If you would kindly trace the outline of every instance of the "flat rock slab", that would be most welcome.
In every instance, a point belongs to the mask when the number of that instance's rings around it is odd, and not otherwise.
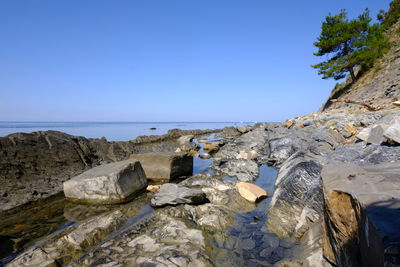
[[[152,180],[159,181],[168,181],[168,180],[184,176],[188,176],[192,175],[193,171],[193,157],[185,153],[179,152],[165,152],[161,153],[153,153],[135,154],[131,155],[131,159],[138,160],[141,164],[143,168],[147,178]]]
[[[174,206],[180,204],[202,204],[208,202],[205,194],[202,190],[198,189],[194,189],[178,184],[167,183],[162,185],[157,193],[152,197],[150,202],[153,207],[160,207],[168,205]]]
[[[135,194],[147,187],[147,180],[143,170],[139,162],[130,160],[123,161],[102,165],[91,169],[63,183],[64,193],[67,199],[78,202],[100,204],[109,204],[125,202],[132,198]]]
[[[324,256],[339,266],[396,266],[391,264],[400,263],[400,233],[399,229],[400,223],[400,161],[395,162],[364,166],[359,166],[351,163],[333,162],[323,168],[321,173],[325,196],[325,206],[326,214],[324,232]]]
[[[244,182],[240,182],[236,184],[236,188],[241,196],[247,200],[251,202],[255,202],[260,198],[268,196],[268,194],[265,190],[258,186],[254,184]]]

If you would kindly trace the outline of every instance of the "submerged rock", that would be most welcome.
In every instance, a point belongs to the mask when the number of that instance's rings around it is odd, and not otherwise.
[[[146,177],[140,164],[138,161],[127,160],[119,162],[112,163],[96,167],[85,172],[63,183],[64,193],[66,198],[75,201],[89,203],[103,204],[120,203],[128,200],[147,186],[147,182]]]
[[[207,199],[205,194],[202,190],[189,188],[179,184],[166,183],[162,185],[158,191],[151,199],[151,205],[155,207],[160,207],[168,205],[189,204],[193,204],[193,205],[206,203]]]

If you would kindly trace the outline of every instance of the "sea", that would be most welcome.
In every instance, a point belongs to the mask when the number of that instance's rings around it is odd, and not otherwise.
[[[138,136],[145,135],[157,135],[166,134],[168,130],[177,128],[182,130],[199,129],[219,129],[227,126],[250,125],[254,124],[256,122],[0,122],[0,137],[15,133],[29,133],[37,131],[42,131],[51,130],[64,132],[76,136],[83,136],[89,138],[100,138],[104,137],[109,141],[126,141],[134,139]]]

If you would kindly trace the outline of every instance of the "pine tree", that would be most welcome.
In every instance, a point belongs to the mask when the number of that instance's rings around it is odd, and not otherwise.
[[[375,59],[382,55],[387,47],[387,42],[383,34],[379,24],[369,25],[371,20],[368,8],[356,19],[352,20],[348,20],[345,10],[343,10],[337,15],[327,15],[322,25],[321,35],[314,44],[318,48],[318,52],[313,54],[317,56],[330,56],[329,59],[311,67],[319,69],[319,74],[323,75],[323,79],[329,78],[333,78],[337,80],[344,78],[349,73],[354,83],[356,79],[354,68],[358,66],[365,68],[370,67],[373,63]]]

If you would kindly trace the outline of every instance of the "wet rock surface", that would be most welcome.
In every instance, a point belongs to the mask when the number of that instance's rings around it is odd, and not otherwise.
[[[177,184],[166,183],[162,185],[158,191],[151,199],[151,205],[155,207],[162,207],[167,205],[190,204],[196,205],[197,204],[202,204],[208,201],[203,191],[199,189],[193,189]]]

